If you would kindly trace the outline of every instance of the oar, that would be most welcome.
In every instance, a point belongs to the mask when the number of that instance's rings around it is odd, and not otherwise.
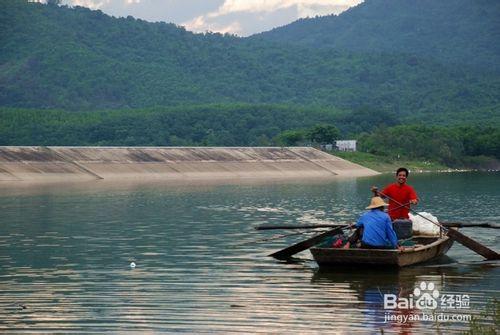
[[[305,225],[264,225],[266,224],[258,226],[254,229],[259,230],[263,230],[294,229],[306,229],[327,228],[332,228],[341,226],[345,226],[342,224],[327,224]],[[399,206],[388,211],[388,212],[399,209],[399,208],[408,206],[411,203],[407,203]]]
[[[290,236],[301,235],[306,234],[303,232],[297,232],[289,234],[275,236],[268,238],[252,241],[244,242],[236,245],[239,246],[243,246],[248,245],[265,242],[280,239],[285,238]]]
[[[448,229],[442,225],[438,223],[431,220],[408,207],[409,210],[415,214],[434,224],[438,226],[446,232],[449,237],[482,256],[489,260],[496,260],[500,259],[500,255],[496,252],[463,234],[454,229]],[[379,194],[382,196],[387,198],[400,206],[402,204],[377,190],[373,190],[374,194]]]
[[[303,241],[295,244],[286,248],[273,253],[268,256],[270,256],[280,260],[284,260],[289,259],[293,255],[310,248],[315,245],[322,241],[326,237],[335,235],[341,233],[343,229],[351,227],[349,225],[345,225],[325,232]]]
[[[306,229],[334,228],[338,227],[345,226],[340,224],[327,224],[305,225],[298,225],[261,225],[254,228],[257,230],[283,230]],[[453,222],[441,222],[442,225],[447,228],[473,228],[479,228],[500,229],[500,225],[497,225],[489,223],[475,223]]]
[[[442,225],[449,228],[451,227],[462,228],[476,227],[477,228],[483,228],[500,229],[500,225],[497,225],[489,223],[473,223],[453,222],[441,222]]]
[[[267,230],[286,229],[305,229],[326,228],[333,228],[342,226],[344,225],[334,224],[317,224],[315,225],[264,225],[258,226],[254,229],[259,230]]]

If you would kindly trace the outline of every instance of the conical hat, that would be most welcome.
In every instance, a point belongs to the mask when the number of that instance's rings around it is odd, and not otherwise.
[[[387,205],[382,198],[377,196],[378,197],[372,197],[370,204],[366,209],[372,209],[382,207]]]

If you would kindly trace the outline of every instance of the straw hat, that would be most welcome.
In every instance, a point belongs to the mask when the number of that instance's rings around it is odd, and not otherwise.
[[[372,197],[370,204],[366,209],[372,209],[382,207],[387,205],[382,198],[377,196],[378,197]]]

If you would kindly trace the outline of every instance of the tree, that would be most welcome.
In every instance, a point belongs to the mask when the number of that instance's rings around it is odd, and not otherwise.
[[[333,125],[321,124],[322,125],[317,125],[311,128],[307,131],[306,138],[313,142],[321,144],[332,143],[340,137],[340,133],[337,127]]]
[[[46,1],[47,5],[55,6],[59,6],[61,4],[62,0],[48,0]]]
[[[288,146],[293,146],[297,144],[299,142],[304,140],[305,134],[304,130],[287,130],[282,132],[276,137],[276,141],[279,145]]]

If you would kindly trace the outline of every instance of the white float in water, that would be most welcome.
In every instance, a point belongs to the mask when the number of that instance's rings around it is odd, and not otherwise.
[[[130,265],[131,268],[135,268],[136,266],[135,262],[131,262]]]

